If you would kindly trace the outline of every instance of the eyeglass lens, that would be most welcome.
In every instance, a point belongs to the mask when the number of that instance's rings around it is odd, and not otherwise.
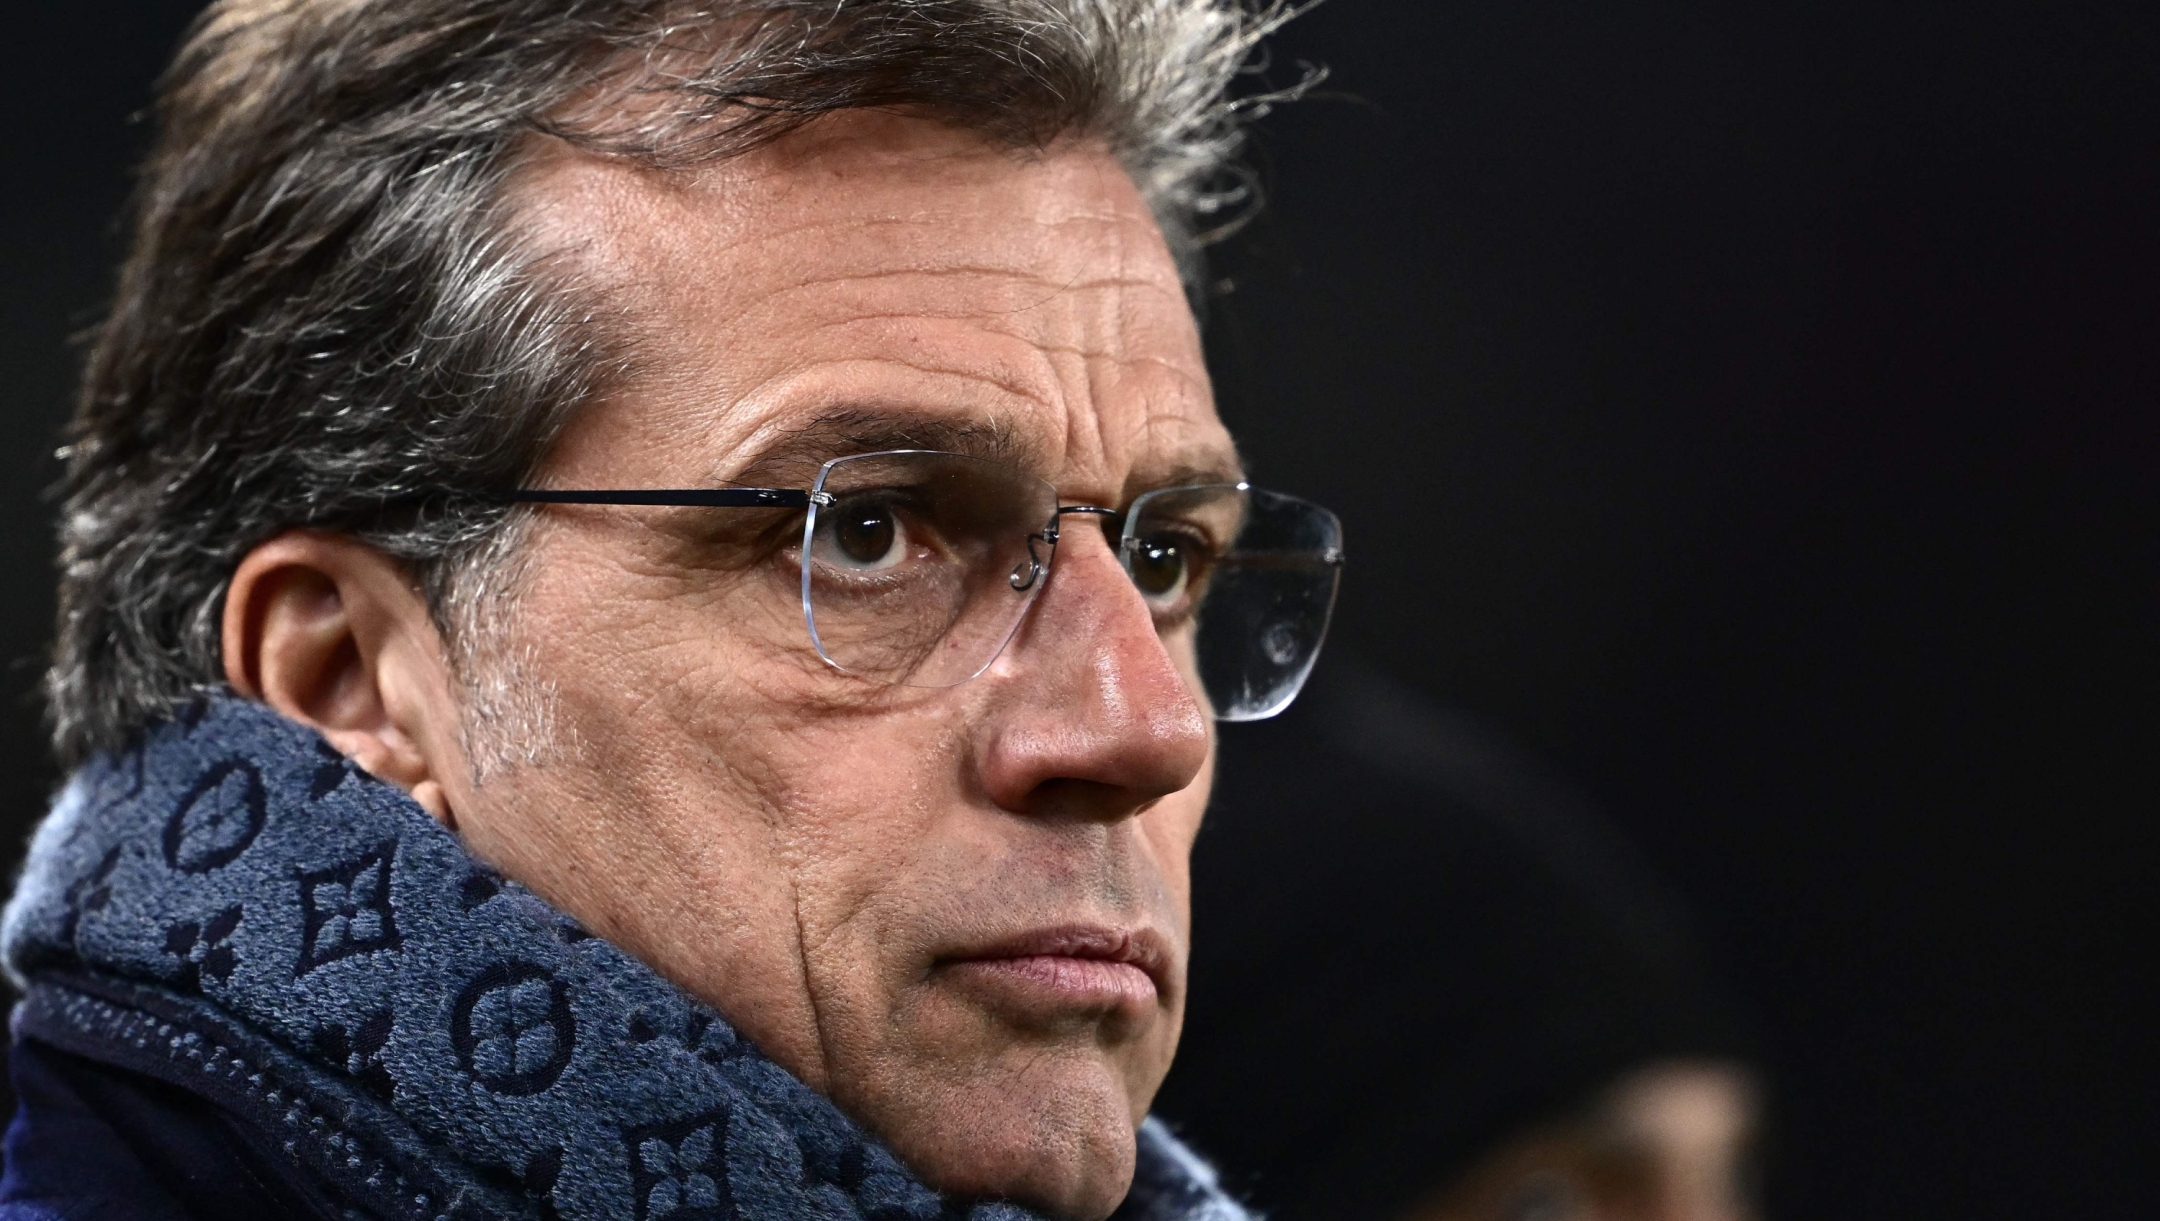
[[[826,660],[845,671],[900,685],[942,687],[964,682],[987,667],[1011,637],[1044,584],[1057,506],[1055,488],[1014,468],[962,455],[923,451],[900,451],[840,459],[825,465],[815,490],[830,499],[814,501],[805,524],[802,597],[814,644]]]
[[[822,469],[805,525],[801,590],[804,615],[819,654],[841,670],[889,683],[925,687],[953,686],[983,672],[1003,650],[1046,585],[1059,524],[1057,491],[1046,482],[1002,463],[934,451],[898,451],[835,459]],[[1228,484],[1167,489],[1140,497],[1126,513],[1118,548],[1124,566],[1150,607],[1167,649],[1199,680],[1220,719],[1245,720],[1271,716],[1289,703],[1317,657],[1338,582],[1340,529],[1328,511],[1292,498]]]
[[[1161,624],[1166,644],[1190,652],[1190,664],[1220,721],[1261,720],[1281,712],[1297,695],[1317,659],[1338,589],[1342,550],[1339,522],[1330,511],[1295,498],[1238,484],[1163,489],[1140,497],[1129,510],[1121,547],[1129,573],[1153,606],[1170,595],[1154,592],[1174,581],[1184,584],[1181,600],[1190,603]]]

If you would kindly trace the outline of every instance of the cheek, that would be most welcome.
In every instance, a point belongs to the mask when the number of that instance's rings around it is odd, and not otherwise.
[[[952,807],[953,755],[938,717],[831,674],[807,646],[767,647],[753,634],[717,629],[696,597],[684,597],[616,561],[557,553],[528,591],[520,645],[534,677],[552,688],[554,753],[542,766],[517,768],[479,790],[491,807],[474,847],[608,938],[710,1001],[796,1071],[813,1071],[819,1044],[803,978],[815,960],[840,955],[839,974],[851,980],[877,979],[879,941],[862,931],[911,926],[892,916],[893,899],[920,870],[909,858],[935,811]]]
[[[634,521],[600,520],[552,530],[534,551],[514,627],[521,679],[539,684],[551,723],[544,766],[528,769],[525,781],[548,788],[578,817],[590,842],[560,845],[574,856],[608,853],[620,869],[659,876],[700,905],[768,892],[782,876],[776,841],[791,771],[797,769],[787,695],[810,680],[799,649],[780,641],[782,624],[749,624],[716,613],[717,591],[670,576],[640,553]]]
[[[776,841],[775,761],[767,747],[781,729],[747,676],[772,669],[755,649],[710,630],[693,609],[604,564],[564,565],[533,594],[539,606],[526,647],[552,713],[550,757],[526,776],[576,813],[578,841],[559,846],[572,859],[603,854],[604,878],[638,880],[591,901],[621,908],[618,924],[651,921],[629,906],[667,896],[662,910],[728,913],[741,928],[771,927],[761,916],[785,902]],[[682,935],[653,927],[644,936]]]
[[[937,707],[921,706],[840,716],[809,716],[797,721],[771,748],[772,778],[781,806],[782,863],[797,887],[797,916],[816,963],[846,977],[830,981],[852,987],[868,985],[872,975],[897,985],[926,962],[930,948],[918,930],[939,925],[936,909],[951,892],[941,881],[949,866],[956,824],[964,822],[965,798],[960,786],[964,731]]]

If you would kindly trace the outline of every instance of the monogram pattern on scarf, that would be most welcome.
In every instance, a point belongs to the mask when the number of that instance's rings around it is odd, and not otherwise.
[[[95,761],[73,778],[40,830],[0,933],[0,955],[27,998],[16,1021],[23,1033],[206,1093],[376,1217],[682,1221],[800,1218],[876,1221],[1024,1221],[1033,1214],[1008,1204],[943,1199],[829,1102],[767,1059],[718,1014],[479,861],[403,793],[354,768],[312,732],[250,702],[221,698],[149,733],[136,751]],[[1152,1121],[1142,1127],[1135,1189],[1118,1216],[1136,1221],[1239,1221],[1247,1215],[1216,1188],[1212,1172]]]

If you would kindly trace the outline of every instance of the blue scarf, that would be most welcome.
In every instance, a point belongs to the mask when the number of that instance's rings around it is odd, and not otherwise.
[[[713,1010],[477,860],[403,792],[369,777],[308,730],[254,703],[222,698],[149,732],[137,750],[97,759],[72,778],[38,832],[0,934],[0,953],[25,997],[14,1018],[18,1035],[164,1079],[221,1104],[370,1216],[650,1221],[823,1218],[1021,1220],[1032,1215],[1010,1204],[943,1200],[835,1106],[762,1055]],[[1141,1127],[1135,1187],[1117,1216],[1128,1221],[1238,1221],[1248,1215],[1218,1189],[1211,1171],[1152,1120]]]

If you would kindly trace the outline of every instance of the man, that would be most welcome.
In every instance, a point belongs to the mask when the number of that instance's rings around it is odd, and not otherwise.
[[[1238,142],[1226,85],[1280,11],[1252,14],[1221,0],[582,0],[227,0],[203,17],[167,79],[131,257],[90,365],[70,455],[60,634],[50,688],[60,754],[78,770],[40,834],[6,921],[7,964],[24,990],[12,1060],[18,1095],[0,1216],[626,1217],[1240,1216],[1204,1166],[1144,1117],[1178,1040],[1187,956],[1187,855],[1208,797],[1214,720],[1271,716],[1297,692],[1323,635],[1342,553],[1326,511],[1247,487],[1213,404],[1180,273]]]

